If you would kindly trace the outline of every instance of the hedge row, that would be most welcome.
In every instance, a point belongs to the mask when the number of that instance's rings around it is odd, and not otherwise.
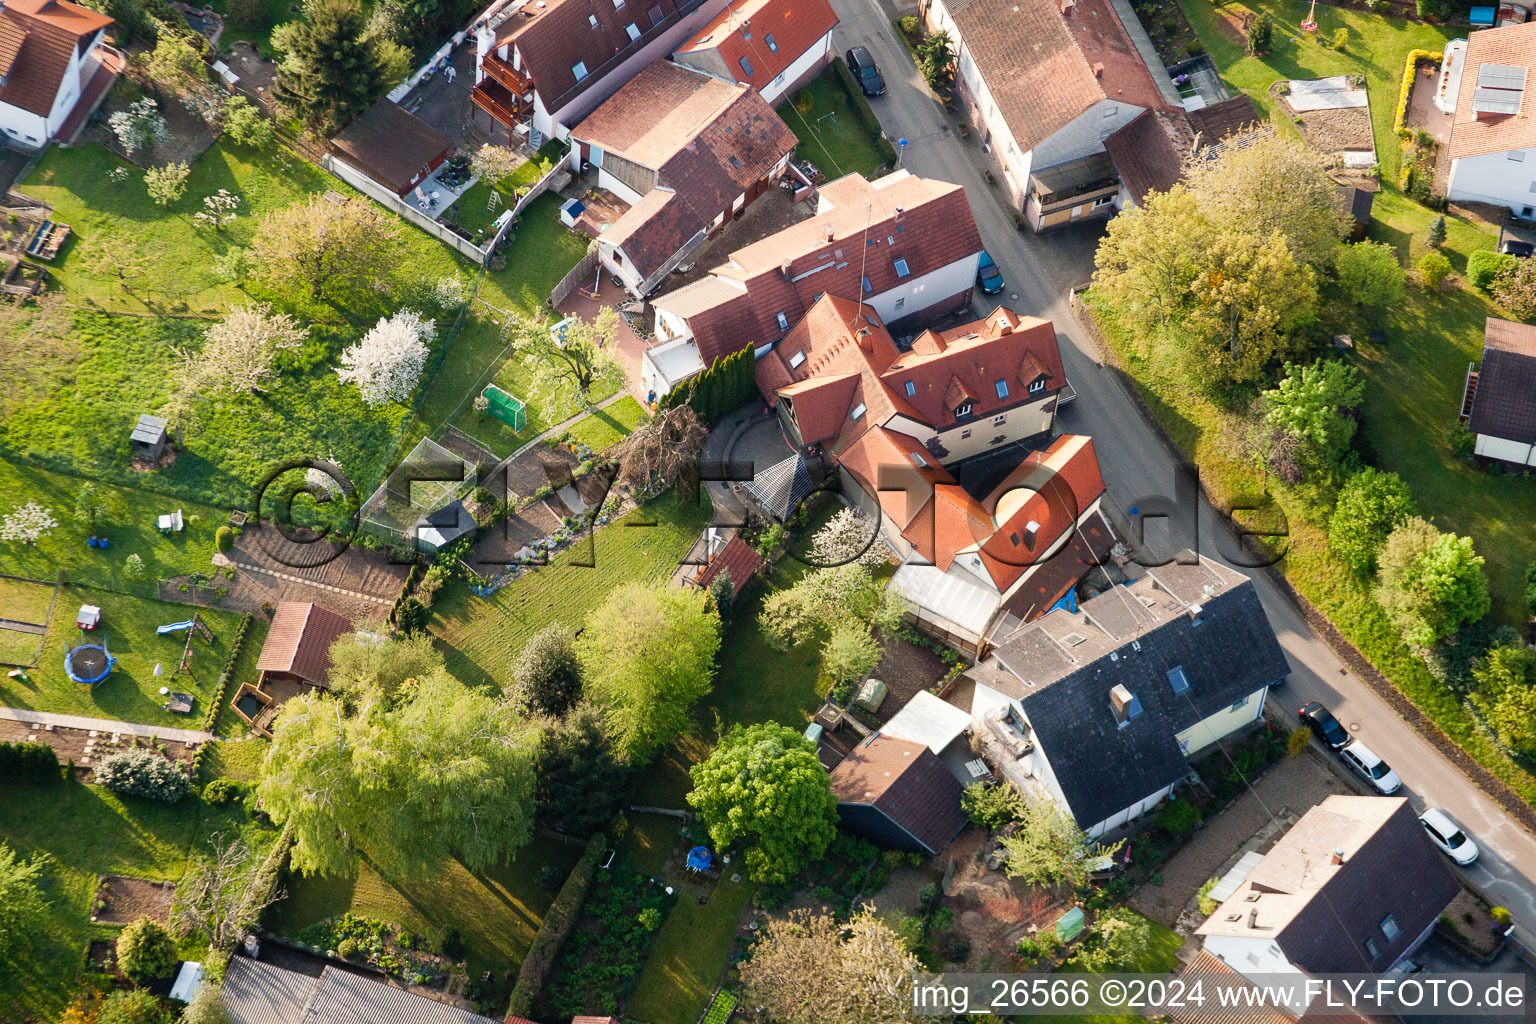
[[[509,1002],[507,1017],[529,1017],[546,981],[560,948],[579,915],[599,861],[606,848],[606,836],[600,832],[592,836],[582,857],[574,867],[548,911],[521,965],[516,983]]]
[[[887,165],[894,165],[897,157],[894,147],[885,136],[879,121],[866,97],[841,57],[834,57],[832,64],[836,74],[857,114],[860,123],[876,146]]]
[[[754,400],[757,395],[754,352],[749,346],[733,354],[715,359],[708,368],[692,379],[686,387],[675,388],[664,396],[659,404],[664,408],[672,408],[684,404],[691,405],[701,422],[708,424]]]
[[[61,770],[57,755],[51,746],[41,743],[19,742],[0,742],[0,780],[57,781],[61,778]]]
[[[1443,54],[1435,53],[1422,49],[1413,49],[1407,55],[1401,82],[1400,94],[1394,117],[1393,130],[1401,138],[1408,139],[1411,135],[1405,124],[1406,113],[1412,88],[1416,77],[1418,64],[1421,60],[1439,64],[1442,60]]]
[[[217,723],[234,669],[250,629],[252,617],[248,612],[240,622],[225,665],[212,695],[202,725],[203,731],[216,734]],[[194,778],[198,777],[214,744],[206,743],[197,751],[192,762],[192,774]]]
[[[241,904],[245,907],[264,907],[277,887],[286,866],[288,856],[294,844],[294,838],[291,826],[285,825],[268,856],[250,877],[249,884],[255,894]],[[238,942],[243,935],[258,928],[260,911],[235,919],[233,927],[227,930],[232,942]]]

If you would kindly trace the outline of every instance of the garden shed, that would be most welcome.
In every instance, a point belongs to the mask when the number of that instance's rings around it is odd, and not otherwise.
[[[148,414],[141,414],[130,436],[131,449],[135,457],[149,461],[156,461],[163,456],[167,441],[167,420]]]
[[[526,423],[526,404],[496,385],[492,384],[486,387],[482,394],[489,403],[487,411],[489,415],[511,427],[515,431],[521,431]]]

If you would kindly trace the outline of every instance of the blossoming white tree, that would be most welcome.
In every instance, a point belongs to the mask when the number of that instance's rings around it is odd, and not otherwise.
[[[269,306],[257,304],[231,309],[223,320],[206,330],[204,348],[194,361],[188,384],[189,389],[225,390],[236,393],[266,391],[265,382],[275,374],[277,355],[301,346],[308,332],[290,315],[272,312]]]
[[[0,540],[17,541],[28,544],[34,544],[58,525],[56,519],[46,508],[35,502],[29,502],[13,509],[0,520]]]
[[[241,197],[233,194],[225,189],[220,189],[216,193],[203,198],[204,211],[194,214],[194,223],[200,226],[212,227],[217,231],[222,231],[224,226],[238,217],[237,209],[241,202]]]
[[[878,527],[860,511],[852,507],[845,507],[834,515],[813,537],[810,563],[820,567],[833,567],[855,561],[873,572],[889,562],[889,553],[876,534]]]
[[[410,309],[402,309],[392,317],[384,318],[357,343],[344,351],[337,372],[342,380],[356,385],[365,403],[371,407],[408,399],[419,383],[429,351],[429,345],[436,335],[435,322]]]

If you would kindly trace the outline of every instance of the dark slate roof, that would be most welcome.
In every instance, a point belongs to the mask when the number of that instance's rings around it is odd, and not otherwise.
[[[364,975],[326,966],[318,978],[239,956],[229,961],[222,991],[232,1024],[498,1024],[491,1019],[382,983]]]
[[[877,733],[860,743],[831,773],[831,787],[840,804],[874,806],[926,848],[937,854],[963,829],[968,820],[960,805],[961,786],[944,762],[925,745]]]
[[[992,673],[987,684],[1018,700],[1052,766],[1072,814],[1083,828],[1091,827],[1188,773],[1176,734],[1289,674],[1290,668],[1249,579],[1204,558],[1195,564],[1162,566],[1128,586],[1117,586],[1084,602],[1075,614],[1061,608],[1012,632],[992,656],[1007,672]],[[1139,700],[1144,712],[1120,728],[1111,705],[1110,690],[1122,684]],[[1181,666],[1191,686],[1175,695],[1167,673]]]
[[[1358,224],[1369,224],[1372,218],[1373,194],[1362,189],[1341,185],[1335,189],[1335,209],[1345,214]]]
[[[1469,426],[1472,432],[1524,443],[1536,443],[1536,327],[1489,317],[1485,329],[1485,344]]]
[[[378,101],[331,140],[331,146],[348,161],[373,178],[402,196],[426,167],[453,148],[452,142],[425,121],[386,98]]]

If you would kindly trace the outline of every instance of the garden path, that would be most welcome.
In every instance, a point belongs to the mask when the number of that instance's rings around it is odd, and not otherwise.
[[[50,725],[60,728],[91,730],[107,733],[121,733],[144,737],[188,743],[202,743],[215,741],[217,737],[205,731],[130,723],[112,720],[4,707],[0,707],[0,718],[41,726]]]

